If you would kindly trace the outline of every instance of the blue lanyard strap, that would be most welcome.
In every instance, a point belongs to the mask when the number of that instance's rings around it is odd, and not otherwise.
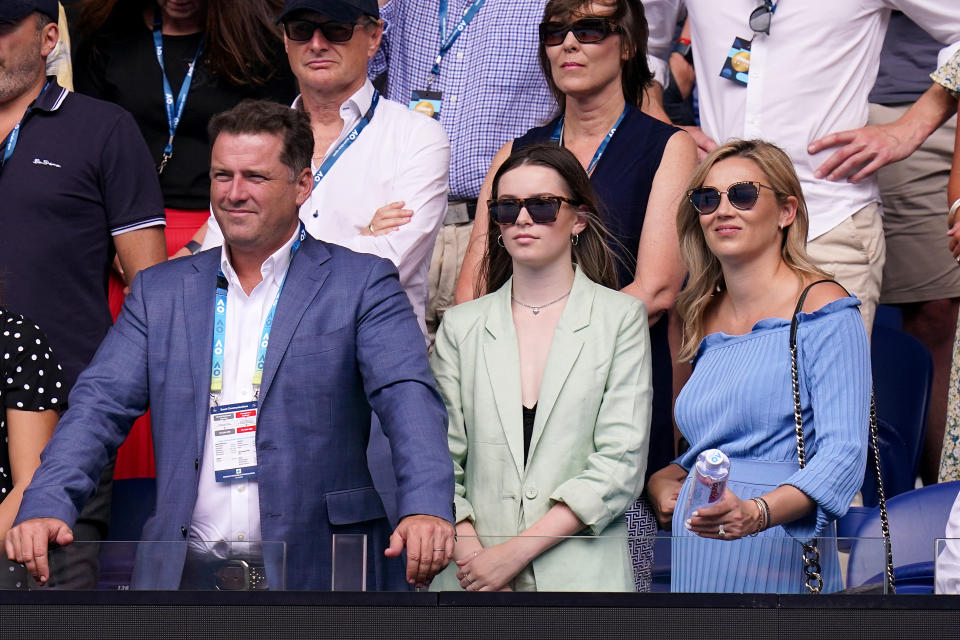
[[[210,388],[211,394],[219,394],[223,388],[224,353],[225,349],[227,293],[228,281],[220,268],[217,278],[211,373],[211,381]],[[266,355],[275,312],[289,271],[288,267],[266,318],[259,342],[253,379],[253,386],[259,390],[262,380]],[[291,263],[293,257],[299,249],[306,235],[305,227],[301,221],[299,228],[299,235],[290,249]]]
[[[172,88],[166,73],[163,55],[162,20],[159,8],[155,12],[153,35],[156,55],[162,72],[165,108],[168,122],[169,137],[164,149],[161,163],[158,168],[158,173],[162,173],[173,154],[173,146],[175,135],[184,111],[191,85],[196,65],[202,53],[205,39],[203,36],[193,59],[189,66],[176,101],[174,99]]]
[[[588,175],[592,173],[594,169],[599,162],[609,143],[624,119],[630,106],[625,106],[623,111],[613,126],[603,140],[597,149],[587,169]],[[561,116],[557,124],[551,137],[552,141],[557,142],[561,147],[563,144],[563,136],[564,116]]]
[[[359,136],[360,134],[372,120],[380,98],[379,92],[375,90],[372,98],[370,107],[351,132],[337,147],[334,151],[321,165],[315,173],[312,190],[315,190],[324,177],[332,168],[339,158]]]
[[[474,0],[472,4],[467,10],[453,30],[448,33],[446,28],[449,0],[439,0],[439,24],[440,40],[441,46],[431,72],[435,76],[440,75],[440,65],[443,58],[472,20],[476,17],[486,0]]]
[[[21,119],[14,127],[7,139],[2,158],[0,162],[0,167],[4,166],[12,156],[17,145],[18,140],[22,124],[31,110],[32,104],[26,111]],[[37,100],[45,94],[50,84],[49,79],[45,84],[38,97]]]

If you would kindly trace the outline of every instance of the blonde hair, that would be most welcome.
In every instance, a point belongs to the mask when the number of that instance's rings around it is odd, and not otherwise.
[[[781,231],[781,259],[802,281],[805,277],[826,278],[828,274],[813,264],[805,250],[809,223],[808,213],[800,183],[790,158],[777,146],[761,140],[733,140],[717,148],[707,156],[697,169],[689,182],[688,190],[702,186],[711,168],[719,162],[732,157],[740,157],[752,160],[766,176],[768,185],[774,189],[778,204],[784,204],[791,195],[798,201],[795,220]],[[677,222],[681,254],[689,274],[688,282],[677,298],[676,306],[683,323],[683,339],[679,357],[681,361],[693,359],[704,334],[704,317],[715,292],[723,290],[725,285],[720,262],[708,247],[700,223],[700,215],[685,196],[678,207]]]

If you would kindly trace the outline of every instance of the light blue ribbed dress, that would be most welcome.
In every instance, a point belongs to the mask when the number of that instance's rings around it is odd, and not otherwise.
[[[784,484],[795,486],[817,503],[815,514],[737,541],[705,539],[689,533],[682,524],[690,478],[683,485],[673,520],[672,591],[693,592],[795,593],[804,591],[800,540],[807,541],[816,535],[835,536],[833,521],[844,514],[863,481],[866,459],[871,378],[868,340],[857,308],[859,301],[852,297],[835,300],[815,312],[799,314],[798,355],[807,465],[802,471],[798,466],[791,384],[789,342],[790,320],[775,318],[762,320],[746,335],[711,334],[705,337],[699,347],[692,376],[679,395],[675,408],[677,423],[691,448],[675,462],[690,471],[700,451],[719,447],[732,459],[728,487],[744,501]],[[835,541],[821,540],[820,551],[825,593],[842,588]]]

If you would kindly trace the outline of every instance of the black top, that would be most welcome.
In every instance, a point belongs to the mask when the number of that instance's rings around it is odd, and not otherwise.
[[[51,78],[49,87],[28,110],[21,127],[19,141],[10,160],[0,170],[0,276],[5,304],[34,319],[45,331],[64,368],[66,385],[71,385],[92,356],[112,323],[107,300],[107,278],[114,255],[113,235],[158,224],[164,221],[163,205],[155,169],[138,128],[130,114],[115,105],[65,91]]]
[[[0,501],[5,498],[13,487],[7,439],[6,411],[10,409],[24,411],[60,410],[64,408],[65,389],[62,378],[62,371],[38,326],[31,321],[0,307],[0,409],[0,439]]]
[[[136,3],[130,3],[134,11],[122,11],[100,31],[79,44],[74,55],[75,87],[78,92],[118,104],[133,114],[148,145],[154,164],[158,166],[169,136],[161,69],[156,57],[152,32],[143,21],[141,9]],[[264,86],[237,86],[220,77],[213,77],[202,60],[196,68],[184,112],[176,133],[173,156],[160,178],[165,204],[170,209],[207,209],[209,205],[209,164],[210,150],[207,133],[207,124],[212,116],[233,107],[245,98],[262,98],[290,104],[296,95],[296,84],[281,46],[276,55],[277,72]],[[202,33],[183,36],[164,36],[164,63],[173,94],[177,98],[188,68],[196,53]]]
[[[534,423],[536,414],[537,404],[535,404],[533,408],[522,407],[523,417],[524,454],[525,465],[529,455],[529,450],[532,438]]]
[[[608,228],[618,242],[612,248],[619,257],[618,282],[620,289],[633,281],[640,237],[654,176],[659,168],[663,152],[669,138],[679,130],[630,107],[591,176],[591,182],[600,198],[603,218]],[[672,406],[672,367],[667,336],[668,318],[664,315],[650,330],[653,377],[653,399],[651,432],[647,476],[665,466],[674,458]],[[532,129],[513,143],[513,149],[550,140],[557,123],[557,119],[544,126]]]

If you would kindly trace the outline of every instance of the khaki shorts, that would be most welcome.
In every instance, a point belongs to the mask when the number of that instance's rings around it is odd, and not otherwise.
[[[428,272],[429,290],[425,319],[431,349],[444,312],[454,304],[454,293],[460,270],[473,228],[473,222],[443,225],[438,233]]]
[[[933,133],[908,158],[881,168],[877,174],[883,205],[883,223],[888,259],[884,267],[881,302],[885,304],[903,304],[960,297],[960,269],[949,251],[946,234],[948,205],[946,193],[955,139],[957,121],[955,116]],[[899,118],[910,105],[887,106],[870,104],[870,124],[886,124]]]
[[[869,336],[871,332],[875,312],[879,299],[884,265],[886,256],[882,222],[878,204],[873,203],[858,211],[835,227],[807,244],[807,252],[814,263],[829,273],[852,294],[857,296],[862,302],[861,313]]]

